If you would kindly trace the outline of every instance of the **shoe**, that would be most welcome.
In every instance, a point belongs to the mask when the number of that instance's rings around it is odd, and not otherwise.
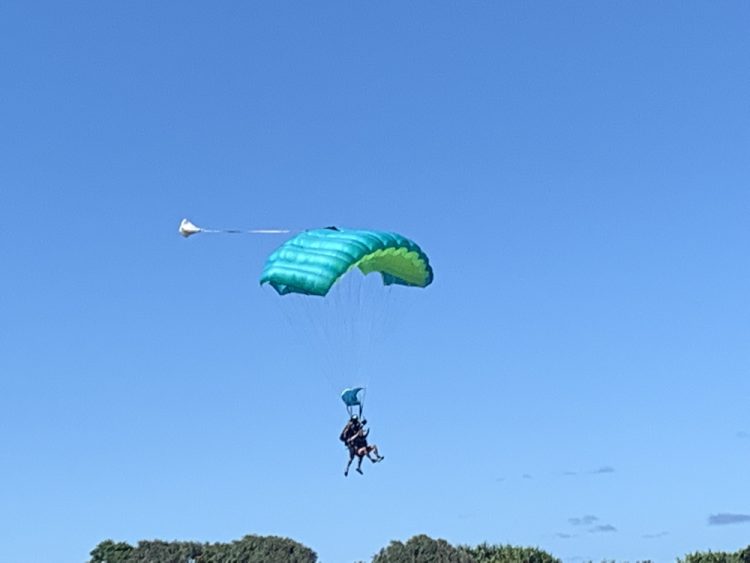
[[[358,473],[363,475],[363,473],[361,469],[360,468],[356,468],[356,470]]]

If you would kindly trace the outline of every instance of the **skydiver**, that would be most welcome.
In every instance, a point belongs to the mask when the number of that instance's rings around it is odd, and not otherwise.
[[[355,455],[359,458],[356,471],[362,475],[361,465],[365,455],[373,464],[382,461],[385,457],[380,455],[376,445],[368,445],[366,438],[370,430],[363,427],[368,423],[365,418],[360,422],[357,415],[353,415],[347,423],[342,432],[339,438],[346,444],[350,457],[345,470],[345,476],[348,476],[348,472]],[[371,454],[375,455],[374,459]]]
[[[362,428],[362,423],[359,419],[357,414],[353,414],[343,429],[340,435],[340,440],[346,444],[348,444],[349,439],[355,434]],[[366,420],[363,421],[366,423]]]

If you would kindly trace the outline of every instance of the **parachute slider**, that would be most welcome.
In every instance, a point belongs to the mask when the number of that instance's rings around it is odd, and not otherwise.
[[[287,229],[253,229],[249,230],[227,229],[207,229],[199,227],[184,217],[180,223],[178,231],[180,235],[186,238],[199,233],[210,233],[215,234],[219,233],[224,234],[282,234],[291,232]]]

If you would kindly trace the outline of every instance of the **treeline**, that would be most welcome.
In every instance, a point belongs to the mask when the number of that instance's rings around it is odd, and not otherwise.
[[[241,539],[230,543],[166,542],[157,540],[140,542],[135,546],[123,542],[103,541],[90,553],[91,558],[87,563],[318,563],[317,554],[311,549],[291,539],[272,536],[247,535]],[[454,546],[441,539],[434,539],[424,535],[417,535],[405,542],[394,541],[373,556],[370,563],[561,563],[561,560],[538,548],[483,544],[476,546]],[[750,563],[750,546],[736,552],[694,552],[677,559],[677,563]],[[650,563],[649,560],[635,563]]]
[[[272,536],[247,535],[241,539],[230,543],[205,543],[174,541],[170,542],[158,541],[140,541],[136,547],[126,543],[109,540],[102,542],[90,553],[91,557],[88,563],[277,563],[285,562],[294,563],[317,563],[317,555],[313,550],[291,539]]]

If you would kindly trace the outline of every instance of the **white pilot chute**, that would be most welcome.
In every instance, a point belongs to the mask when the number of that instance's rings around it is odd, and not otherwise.
[[[180,223],[178,231],[180,235],[186,238],[199,233],[224,234],[280,234],[289,233],[290,229],[252,229],[248,230],[230,229],[210,229],[199,227],[186,218],[184,218]]]

